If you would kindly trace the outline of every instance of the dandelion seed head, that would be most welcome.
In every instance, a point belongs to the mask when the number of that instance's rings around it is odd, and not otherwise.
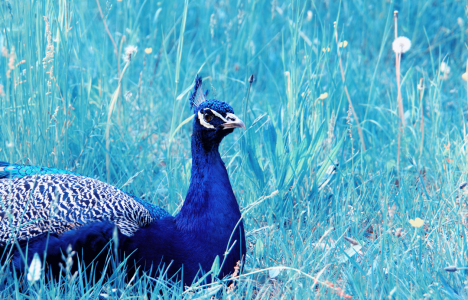
[[[131,60],[133,56],[137,51],[137,46],[132,45],[128,45],[130,46],[125,47],[123,56],[123,60],[126,62],[132,61]]]
[[[407,52],[411,47],[411,41],[407,38],[403,36],[401,36],[394,40],[394,41],[392,44],[392,48],[394,52],[398,54]]]

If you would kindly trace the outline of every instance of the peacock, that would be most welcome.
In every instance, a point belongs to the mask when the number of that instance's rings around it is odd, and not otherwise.
[[[246,253],[244,229],[240,209],[233,191],[225,165],[219,153],[219,146],[222,140],[237,128],[245,128],[244,123],[235,115],[232,107],[225,102],[214,99],[207,99],[208,91],[202,92],[202,78],[197,74],[194,86],[189,98],[194,115],[191,141],[192,163],[190,185],[184,202],[179,212],[174,217],[163,209],[101,181],[64,170],[42,167],[12,164],[0,161],[0,255],[7,250],[11,253],[12,264],[16,270],[23,270],[36,253],[54,275],[59,274],[64,253],[75,251],[77,257],[87,264],[93,264],[94,270],[103,270],[106,258],[103,249],[118,235],[118,254],[134,263],[134,267],[155,275],[158,269],[165,268],[168,277],[189,284],[211,269],[215,260],[219,262],[219,276],[224,276],[233,272]]]

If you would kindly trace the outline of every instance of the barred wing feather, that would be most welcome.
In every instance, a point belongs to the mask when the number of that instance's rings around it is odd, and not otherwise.
[[[140,228],[148,225],[153,222],[155,218],[163,217],[169,214],[156,206],[149,204],[110,185],[94,179],[77,175],[67,174],[42,174],[29,176],[0,179],[0,243],[4,244],[16,240],[25,240],[48,232],[58,234],[92,222],[109,221],[114,223],[124,235],[131,236]]]

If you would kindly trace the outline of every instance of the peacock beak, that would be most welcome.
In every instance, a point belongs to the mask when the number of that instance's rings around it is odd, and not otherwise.
[[[241,120],[235,115],[231,113],[228,113],[225,118],[227,120],[225,123],[221,124],[221,127],[223,127],[223,129],[240,128],[246,129],[245,125],[242,120]]]

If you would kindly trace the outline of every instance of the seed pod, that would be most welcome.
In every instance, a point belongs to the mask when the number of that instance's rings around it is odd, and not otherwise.
[[[462,182],[459,187],[460,189],[464,189],[467,185],[468,183],[466,182]]]
[[[254,75],[252,74],[249,78],[249,83],[252,84],[254,80]]]

